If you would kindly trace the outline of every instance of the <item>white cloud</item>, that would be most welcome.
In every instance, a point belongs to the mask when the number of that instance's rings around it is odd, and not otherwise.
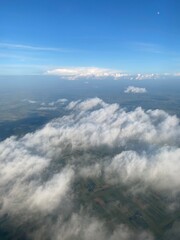
[[[37,187],[34,192],[31,196],[30,195],[28,200],[29,206],[30,209],[31,207],[33,211],[37,209],[44,213],[49,212],[51,212],[60,205],[62,200],[66,195],[70,188],[70,184],[72,180],[74,174],[73,170],[69,169],[63,169],[62,173],[57,174],[53,174],[55,175],[48,181],[44,184]]]
[[[128,93],[136,93],[134,94],[139,93],[145,93],[148,91],[144,88],[137,87],[131,86],[130,86],[123,92]]]
[[[27,103],[33,104],[37,103],[37,101],[29,99],[24,99],[21,101],[25,102],[29,102]]]
[[[32,104],[36,103],[36,101],[32,100],[28,100],[28,102]]]
[[[149,187],[159,194],[166,194],[166,198],[180,194],[179,186],[180,182],[179,174],[180,170],[180,146],[179,142],[180,136],[180,126],[179,119],[161,110],[151,110],[145,111],[140,107],[128,112],[123,109],[117,104],[108,104],[98,98],[84,100],[69,103],[67,115],[52,121],[36,132],[27,134],[23,137],[19,138],[12,137],[0,142],[0,216],[7,215],[10,222],[15,228],[19,226],[30,226],[26,232],[34,239],[45,239],[46,236],[55,239],[81,239],[85,240],[94,239],[111,240],[122,239],[126,240],[137,239],[153,239],[150,233],[135,231],[120,222],[115,222],[114,231],[110,232],[105,220],[100,218],[96,211],[89,211],[92,203],[87,202],[87,206],[80,201],[83,192],[76,191],[78,185],[91,178],[95,181],[100,178],[103,183],[111,187],[116,186],[116,190],[123,183],[127,188],[128,194],[135,194],[137,181],[141,186],[137,191],[141,191]],[[176,206],[176,198],[163,205],[168,209],[170,205]],[[85,196],[86,201],[91,201]],[[31,227],[34,222],[35,228]]]
[[[48,107],[45,106],[38,108],[38,110],[43,111],[54,111],[58,108],[56,107],[48,106],[50,107]]]
[[[52,69],[45,72],[45,74],[50,75],[56,75],[68,80],[89,79],[102,79],[111,78],[115,80],[125,79],[134,80],[146,80],[153,79],[151,80],[162,78],[166,78],[170,76],[174,76],[176,75],[164,73],[160,74],[154,73],[142,74],[144,73],[133,74],[122,72],[124,71],[110,69],[106,68],[90,67],[59,67],[61,68]],[[88,83],[87,81],[84,83]]]
[[[67,107],[67,109],[71,110],[74,109],[78,110],[79,111],[86,111],[90,110],[95,107],[100,106],[100,107],[105,106],[106,106],[106,105],[103,100],[100,99],[96,97],[96,98],[86,100],[82,102],[76,101],[71,102]]]
[[[40,51],[47,51],[60,52],[64,52],[68,50],[61,48],[45,47],[35,46],[20,44],[16,44],[8,43],[0,42],[0,48],[7,49],[14,49],[25,50]]]
[[[144,80],[153,79],[157,79],[161,77],[164,77],[164,74],[153,74],[155,73],[149,74],[139,74],[141,73],[137,74],[134,78],[136,80]]]
[[[171,192],[179,192],[179,188],[180,180],[179,176],[180,166],[179,162],[180,154],[180,149],[177,149],[165,147],[149,156],[144,153],[140,155],[134,151],[124,151],[118,155],[112,160],[111,164],[106,167],[106,175],[107,181],[111,183],[124,182],[130,184],[139,180],[145,182],[145,186],[151,185],[154,189],[166,191]],[[171,159],[171,161],[168,160]]]
[[[55,101],[53,101],[47,104],[50,106],[53,106],[59,104],[64,104],[68,102],[69,101],[65,98],[61,99],[59,99]]]
[[[117,79],[128,76],[128,74],[122,72],[109,69],[93,67],[74,67],[70,68],[61,68],[49,70],[45,73],[51,75],[57,75],[66,78],[70,80],[73,80],[81,78],[106,78],[111,77],[115,79]]]

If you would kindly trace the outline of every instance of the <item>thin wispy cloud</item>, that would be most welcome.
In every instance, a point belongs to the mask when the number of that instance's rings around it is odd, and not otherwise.
[[[38,57],[34,56],[33,58],[33,56],[29,54],[25,54],[17,52],[14,54],[9,53],[9,51],[5,53],[0,53],[0,59],[4,59],[6,60],[11,59],[15,60],[19,62],[39,61],[40,62],[41,60],[41,62],[45,59]],[[13,65],[15,65],[18,63],[16,62],[17,63]],[[1,65],[2,67],[2,64]]]
[[[23,50],[38,51],[45,51],[60,52],[65,52],[74,51],[72,50],[71,50],[63,48],[47,47],[34,46],[30,45],[18,44],[14,44],[1,42],[0,44],[0,48],[5,49],[12,49]]]
[[[133,50],[144,53],[159,54],[171,56],[179,56],[179,53],[178,52],[173,50],[174,49],[170,49],[168,48],[167,50],[167,46],[158,44],[157,43],[143,42],[134,42],[130,44],[133,49]]]
[[[149,53],[153,53],[160,54],[165,52],[165,50],[163,50],[162,46],[159,45],[154,43],[140,42],[135,42],[131,45],[133,45],[133,47],[135,50]]]

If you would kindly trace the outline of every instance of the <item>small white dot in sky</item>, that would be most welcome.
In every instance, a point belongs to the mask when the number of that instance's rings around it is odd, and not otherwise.
[[[158,11],[157,14],[158,15],[161,13]]]

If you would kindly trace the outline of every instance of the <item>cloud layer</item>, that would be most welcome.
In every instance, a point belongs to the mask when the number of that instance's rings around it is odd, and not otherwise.
[[[165,79],[171,77],[179,77],[179,73],[174,74],[166,73],[163,74],[153,73],[148,74],[144,73],[132,74],[118,70],[108,69],[108,68],[88,67],[60,67],[62,68],[51,69],[45,72],[45,74],[50,75],[55,75],[59,76],[64,79],[70,80],[87,79],[104,79],[111,78],[115,80],[124,79],[136,80]]]
[[[81,239],[85,240],[94,239],[128,240],[133,239],[153,239],[153,235],[146,230],[135,230],[122,221],[116,222],[111,230],[106,219],[96,212],[92,211],[92,203],[89,199],[83,203],[85,197],[82,184],[90,179],[103,182],[104,189],[122,185],[127,187],[128,194],[134,196],[137,192],[143,193],[147,188],[166,196],[167,202],[163,203],[167,209],[177,209],[178,205],[177,197],[180,193],[179,187],[180,183],[179,173],[180,169],[180,146],[179,142],[180,136],[180,125],[179,120],[176,116],[172,116],[161,110],[151,110],[145,111],[140,107],[128,113],[117,104],[108,104],[98,98],[72,102],[66,107],[66,115],[50,122],[41,129],[33,133],[30,133],[19,139],[12,137],[0,142],[0,215],[3,220],[8,215],[4,229],[11,225],[11,229],[26,228],[26,237],[33,239]],[[95,202],[103,206],[103,201],[95,197]]]
[[[111,77],[116,79],[120,78],[125,77],[128,75],[120,71],[116,71],[108,69],[93,67],[77,67],[75,68],[61,68],[50,70],[47,71],[47,74],[52,75],[56,75],[72,80],[84,78],[107,78]]]

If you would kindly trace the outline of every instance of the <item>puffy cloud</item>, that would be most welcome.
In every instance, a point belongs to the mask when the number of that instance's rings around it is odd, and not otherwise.
[[[109,69],[93,67],[74,67],[70,68],[57,68],[59,69],[48,70],[46,74],[53,75],[57,75],[66,78],[70,80],[73,80],[81,78],[106,78],[111,77],[117,79],[128,76],[128,74],[124,73],[120,72],[122,71],[117,71]]]
[[[73,173],[74,175],[73,170],[69,169],[64,169],[58,174],[54,174],[54,175],[50,180],[39,186],[35,189],[34,193],[30,196],[28,200],[29,206],[30,208],[40,210],[44,213],[48,212],[52,212],[55,208],[59,206],[62,200],[66,195],[69,189],[71,181],[72,181]]]
[[[166,75],[162,74],[156,74],[153,73],[149,74],[137,74],[134,78],[135,80],[139,80],[152,79],[156,79],[160,77],[164,77]]]
[[[168,73],[164,73],[160,74],[156,73],[143,73],[133,74],[124,72],[119,70],[115,70],[107,68],[89,67],[61,67],[59,68],[48,70],[44,74],[50,75],[54,75],[62,77],[64,79],[70,80],[87,79],[85,80],[91,79],[104,79],[111,78],[115,80],[125,79],[132,80],[148,80],[153,79],[151,80],[158,79],[165,79],[171,77],[179,77],[179,73],[172,74]],[[89,83],[87,82],[89,81],[85,81],[85,84]]]
[[[64,98],[63,99],[59,99],[55,101],[48,103],[49,106],[53,106],[59,104],[64,104],[68,102],[68,99]]]
[[[128,93],[136,93],[134,94],[139,93],[145,93],[148,91],[144,88],[137,87],[131,86],[130,86],[123,92]]]
[[[42,106],[38,108],[38,110],[43,111],[50,110],[48,111],[53,111],[57,109],[58,107],[62,107],[64,105],[68,103],[68,99],[64,98],[60,99],[55,100],[57,101],[53,101],[48,103],[42,102],[40,105]]]
[[[178,149],[163,147],[159,151],[152,154],[150,156],[144,153],[141,155],[134,151],[125,151],[115,156],[111,163],[106,168],[106,175],[107,181],[110,181],[111,183],[124,182],[130,184],[136,181],[143,181],[146,185],[146,186],[150,185],[154,188],[162,191],[175,192],[179,192],[179,188],[180,180],[179,176],[180,166],[179,162],[180,156],[180,149]]]
[[[84,79],[84,78],[89,79],[97,79],[112,78],[116,80],[121,79],[141,80],[150,79],[156,79],[160,77],[164,77],[166,75],[162,74],[153,74],[155,73],[149,74],[129,74],[121,71],[103,68],[91,67],[73,67],[63,68],[64,67],[50,70],[49,69],[46,73],[46,74],[51,75],[56,75],[69,80]]]
[[[71,110],[74,109],[78,110],[79,111],[85,111],[90,110],[95,107],[100,106],[100,107],[105,106],[107,105],[103,102],[104,101],[100,99],[96,97],[96,98],[86,100],[82,102],[76,101],[71,102],[67,107],[67,109]]]
[[[0,197],[1,209],[0,214],[8,213],[9,215],[20,214],[23,212],[31,211],[36,208],[36,211],[42,211],[42,209],[45,213],[51,209],[51,212],[66,194],[69,188],[70,183],[73,176],[73,170],[69,168],[67,169],[64,168],[60,173],[54,174],[48,178],[48,175],[44,180],[45,176],[45,172],[49,167],[52,160],[49,158],[44,156],[34,148],[30,149],[31,148],[26,147],[25,138],[18,141],[14,138],[9,138],[0,144],[0,150],[1,154],[0,156],[1,178],[0,185],[1,199]]]
[[[112,230],[108,226],[112,219],[102,218],[101,214],[93,208],[93,197],[87,194],[87,190],[82,190],[88,179],[92,179],[100,185],[96,189],[117,188],[122,185],[126,186],[128,194],[134,194],[138,190],[142,192],[149,188],[161,195],[175,196],[172,201],[162,203],[169,209],[173,205],[176,209],[177,197],[179,192],[180,179],[179,175],[180,169],[180,146],[179,142],[180,136],[180,126],[179,119],[161,110],[151,110],[145,111],[140,107],[128,112],[117,104],[108,104],[98,98],[81,101],[72,102],[64,106],[66,110],[66,115],[60,118],[55,119],[36,132],[27,134],[23,137],[19,138],[12,137],[0,142],[0,217],[8,216],[8,224],[17,229],[22,229],[23,225],[29,237],[36,240],[48,238],[53,239],[81,239],[85,240],[94,239],[109,239],[113,240],[120,239],[128,240],[133,239],[153,239],[152,235],[145,231],[133,230],[122,221],[115,221]],[[100,204],[104,204],[101,200],[97,200]],[[140,185],[137,189],[136,183]]]

